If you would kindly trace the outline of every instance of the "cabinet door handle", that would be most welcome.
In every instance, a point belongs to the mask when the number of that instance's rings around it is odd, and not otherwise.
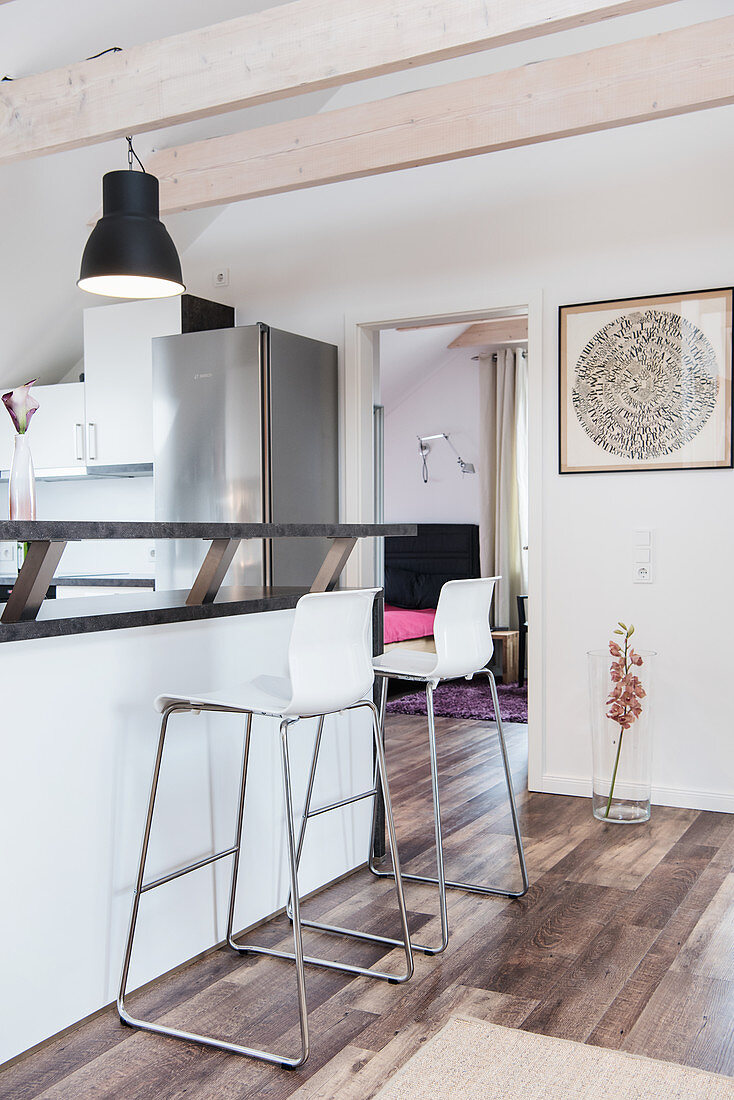
[[[77,423],[74,425],[75,441],[75,456],[77,460],[82,461],[84,460],[84,444],[83,423]]]
[[[97,434],[96,423],[92,422],[88,422],[88,437],[87,456],[89,460],[96,460],[97,454],[96,441],[97,443]]]

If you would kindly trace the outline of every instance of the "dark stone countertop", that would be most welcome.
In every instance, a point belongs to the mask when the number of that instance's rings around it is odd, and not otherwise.
[[[96,574],[88,576],[80,575],[68,576],[58,576],[53,578],[51,585],[56,587],[123,587],[154,588],[155,584],[154,577],[135,577],[128,575],[102,575]],[[12,587],[17,579],[17,575],[0,575],[0,587]]]
[[[213,603],[191,606],[185,606],[188,590],[95,597],[91,596],[43,602],[36,619],[0,625],[0,642],[29,640],[136,627],[202,620],[294,608],[298,600],[309,589],[290,587],[247,586],[222,588]]]
[[[121,539],[248,539],[298,537],[331,538],[398,536],[416,535],[416,524],[359,524],[337,523],[296,524],[181,522],[153,521],[144,522],[89,521],[0,520],[0,541],[69,541]]]
[[[221,589],[212,602],[186,605],[188,591],[119,593],[98,597],[69,598],[43,601],[36,616],[0,624],[0,642],[38,639],[99,631],[209,619],[293,608],[306,588],[251,586]],[[268,524],[78,521],[2,521],[0,525],[0,541],[61,543],[89,539],[213,539],[316,538],[358,538],[388,536],[411,536],[416,534],[416,524]],[[84,584],[89,578],[78,578],[75,583]]]

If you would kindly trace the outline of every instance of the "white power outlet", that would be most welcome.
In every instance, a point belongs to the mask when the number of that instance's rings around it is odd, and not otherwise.
[[[213,271],[213,285],[216,287],[225,287],[229,286],[230,280],[230,272],[229,268],[224,268]]]
[[[652,583],[652,568],[650,563],[635,563],[633,570],[633,583]]]
[[[14,543],[4,542],[0,544],[0,561],[14,561],[16,548]]]

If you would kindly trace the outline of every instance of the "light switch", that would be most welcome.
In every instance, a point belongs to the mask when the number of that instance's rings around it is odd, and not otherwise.
[[[651,563],[651,551],[649,547],[638,547],[635,548],[634,555],[634,561],[637,563]]]
[[[635,546],[650,547],[652,540],[651,538],[652,532],[649,530],[638,529],[633,532],[633,541]]]

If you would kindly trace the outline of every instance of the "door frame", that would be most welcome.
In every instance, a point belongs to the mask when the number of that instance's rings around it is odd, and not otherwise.
[[[535,288],[514,296],[514,303],[483,303],[467,308],[466,300],[451,300],[451,294],[433,304],[413,294],[403,303],[393,297],[383,310],[374,311],[370,319],[357,315],[345,315],[344,354],[340,372],[340,512],[344,522],[374,522],[373,406],[378,388],[379,371],[379,331],[402,324],[432,321],[471,322],[505,310],[528,306],[529,544],[528,558],[529,588],[534,594],[532,608],[533,628],[528,634],[529,699],[528,704],[528,789],[540,790],[545,767],[545,743],[544,592],[543,516],[542,499],[543,411],[542,330],[543,292]],[[369,540],[360,540],[345,569],[345,582],[353,587],[371,585],[374,580],[374,557]]]

